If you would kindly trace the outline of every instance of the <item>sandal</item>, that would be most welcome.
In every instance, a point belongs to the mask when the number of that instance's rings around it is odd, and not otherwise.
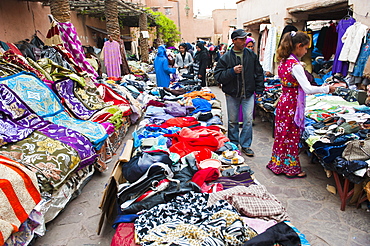
[[[289,175],[285,174],[285,177],[289,179],[297,179],[306,178],[307,176],[308,175],[304,172],[302,172],[296,175]],[[305,173],[302,175],[300,174]]]

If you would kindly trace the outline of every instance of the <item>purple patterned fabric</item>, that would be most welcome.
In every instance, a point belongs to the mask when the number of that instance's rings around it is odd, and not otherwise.
[[[58,27],[60,34],[61,37],[64,43],[64,46],[72,55],[77,64],[85,71],[92,75],[94,79],[99,76],[95,70],[87,60],[82,45],[75,28],[72,23],[58,23]]]
[[[356,20],[351,17],[348,20],[344,19],[340,20],[336,28],[338,35],[337,46],[332,69],[333,74],[336,73],[341,73],[344,77],[347,75],[348,71],[348,66],[349,68],[348,62],[340,61],[338,59],[344,44],[341,39],[344,34],[349,26],[353,25],[356,21]]]
[[[0,143],[0,145],[6,144],[6,142],[16,142],[27,138],[32,132],[36,130],[55,140],[57,140],[70,146],[76,150],[79,154],[81,160],[78,170],[88,165],[93,164],[97,156],[96,152],[91,143],[88,139],[78,132],[42,119],[36,114],[5,84],[0,84],[0,136],[5,143]]]
[[[63,99],[65,105],[74,116],[79,119],[86,120],[90,119],[98,110],[93,110],[87,109],[83,103],[74,95],[74,89],[75,83],[74,81],[70,79],[66,79],[66,80],[59,81],[54,83],[53,86],[53,90],[55,91],[59,98]]]

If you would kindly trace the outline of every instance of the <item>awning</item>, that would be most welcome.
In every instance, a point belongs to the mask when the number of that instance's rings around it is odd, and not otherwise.
[[[91,26],[87,25],[86,24],[87,27],[98,32],[108,35],[108,32],[106,30]]]
[[[108,32],[104,29],[102,29],[95,27],[87,25],[85,25],[89,28],[95,31],[108,35]],[[120,38],[126,40],[132,40],[132,37],[128,36],[120,35]]]
[[[244,28],[245,27],[258,24],[260,25],[261,24],[270,24],[270,16],[266,16],[264,17],[263,17],[249,21],[243,23]]]
[[[316,3],[310,3],[287,8],[288,14],[300,14],[302,13],[307,14],[307,21],[322,20],[331,20],[339,19],[343,18],[348,13],[349,9],[348,0],[325,0],[319,3],[315,2]]]

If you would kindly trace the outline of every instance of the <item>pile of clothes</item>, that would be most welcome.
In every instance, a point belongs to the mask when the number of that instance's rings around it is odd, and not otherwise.
[[[288,222],[289,218],[283,205],[261,185],[252,178],[253,172],[245,162],[238,149],[224,134],[221,105],[209,88],[177,95],[166,94],[174,88],[170,88],[163,94],[157,92],[163,88],[154,88],[146,93],[145,114],[133,136],[132,157],[120,165],[123,181],[119,186],[117,196],[118,215],[114,223],[116,232],[111,245],[178,245],[271,245],[275,243],[285,243],[309,245],[303,234]]]

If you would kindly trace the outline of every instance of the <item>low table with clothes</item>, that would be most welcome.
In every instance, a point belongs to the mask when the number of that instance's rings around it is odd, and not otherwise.
[[[358,102],[349,102],[338,96],[318,95],[320,96],[308,96],[306,103],[306,125],[302,137],[308,147],[310,152],[316,156],[323,168],[332,172],[327,172],[329,176],[333,175],[341,201],[341,210],[344,210],[347,200],[352,197],[350,202],[358,205],[364,201],[362,187],[370,180],[368,174],[370,154],[370,143],[368,139],[370,131],[370,108],[363,105],[359,105]]]

